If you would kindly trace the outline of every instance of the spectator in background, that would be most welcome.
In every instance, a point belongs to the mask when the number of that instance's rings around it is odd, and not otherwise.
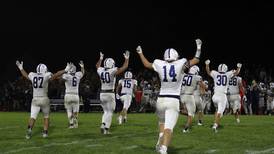
[[[136,110],[139,111],[141,104],[142,97],[143,93],[142,88],[139,86],[137,86],[137,89],[135,93],[135,97],[136,107],[137,105]]]
[[[251,90],[251,98],[252,104],[251,102],[252,106],[252,113],[258,115],[259,95],[260,92],[259,87],[256,81],[257,80],[253,80],[252,82],[250,92]]]

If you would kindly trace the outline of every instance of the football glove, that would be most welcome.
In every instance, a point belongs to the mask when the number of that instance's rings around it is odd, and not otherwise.
[[[20,71],[21,70],[23,69],[23,61],[21,61],[21,64],[17,59],[16,64]]]

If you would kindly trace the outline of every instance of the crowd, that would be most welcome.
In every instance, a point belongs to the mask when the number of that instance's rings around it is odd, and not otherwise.
[[[270,91],[270,84],[273,80],[273,75],[272,70],[260,65],[254,65],[244,68],[240,74],[243,80],[245,88],[245,94],[243,97],[241,114],[270,114],[269,99],[269,95],[274,95]],[[0,111],[29,111],[32,97],[32,89],[30,81],[27,80],[20,76],[13,81],[7,81],[0,84]],[[146,69],[134,70],[128,69],[133,72],[133,76],[138,82],[138,86],[130,111],[141,112],[154,112],[157,95],[160,87],[160,83],[156,72]],[[89,112],[91,107],[89,104],[89,99],[99,99],[100,85],[100,80],[96,72],[92,70],[87,70],[86,73],[82,79],[80,85],[79,92],[84,104],[83,111],[85,112]],[[54,99],[63,99],[65,92],[65,84],[60,80],[55,80],[49,83],[49,98]],[[201,76],[209,81],[209,87],[213,92],[213,81],[205,75],[205,72],[201,71]],[[214,113],[215,109],[213,104],[209,109],[205,108],[205,113]],[[118,100],[117,108],[121,107]],[[254,86],[256,90],[252,90]],[[121,78],[119,75],[117,78]]]

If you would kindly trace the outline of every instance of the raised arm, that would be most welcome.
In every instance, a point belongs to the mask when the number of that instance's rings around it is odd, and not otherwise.
[[[81,66],[81,71],[83,75],[85,74],[85,70],[83,61],[82,60],[79,62],[80,68]]]
[[[123,53],[125,59],[123,64],[122,67],[118,68],[117,73],[116,71],[116,75],[118,75],[124,72],[128,67],[129,62],[129,58],[130,54],[129,51],[125,51],[127,52]]]
[[[141,46],[138,46],[136,50],[139,55],[140,58],[143,64],[146,68],[151,69],[153,70],[152,63],[147,60],[147,59],[144,55],[142,51],[142,50]]]
[[[96,64],[96,65],[97,70],[101,65],[102,61],[104,57],[104,55],[101,51],[100,53],[100,57]]]
[[[21,64],[17,59],[16,64],[22,75],[24,77],[29,80],[30,80],[28,76],[28,74],[23,68],[23,61],[21,61]]]
[[[237,63],[237,69],[234,73],[234,76],[237,76],[240,72],[242,65],[241,63]]]
[[[196,41],[196,52],[194,58],[193,57],[190,61],[189,59],[189,63],[190,67],[197,64],[197,62],[198,64],[200,60],[198,59],[200,59],[201,51],[202,41],[199,39],[194,40]]]
[[[206,71],[209,76],[211,76],[211,71],[209,66],[210,62],[209,58],[208,60],[205,61],[206,67]]]
[[[59,72],[54,73],[50,79],[50,80],[54,80],[59,78],[60,76],[69,71],[72,65],[72,63],[67,63],[67,65],[65,69],[61,70],[57,71]]]

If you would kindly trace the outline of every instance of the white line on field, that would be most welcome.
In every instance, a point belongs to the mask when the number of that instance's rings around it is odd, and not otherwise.
[[[14,150],[10,150],[10,151],[4,153],[4,154],[15,153],[20,152],[26,150],[38,149],[42,147],[25,147],[27,148],[22,148]]]
[[[94,139],[88,139],[79,141],[77,140],[71,142],[61,143],[52,143],[40,146],[28,147],[18,149],[14,150],[11,150],[3,153],[3,154],[7,154],[16,153],[27,150],[47,147],[56,146],[65,146],[75,144],[86,142],[95,141],[100,141],[114,139],[120,137],[131,137],[135,135],[133,134],[125,134],[127,135],[119,136],[114,136],[106,138]],[[96,146],[104,146],[102,145],[96,144],[98,145]],[[88,145],[86,146],[92,147],[92,145]]]
[[[274,153],[274,148],[269,148],[271,149],[260,150],[262,151],[257,151],[253,150],[255,151],[251,150],[246,150],[246,153],[251,154],[257,154],[270,153]]]
[[[93,144],[89,145],[86,145],[86,147],[99,147],[104,145],[101,144]]]
[[[134,149],[139,147],[136,145],[131,145],[133,146],[128,146],[121,149],[129,150]]]
[[[0,130],[6,129],[19,128],[19,126],[9,126],[5,127],[1,127]]]
[[[205,151],[205,153],[214,153],[218,151],[217,149],[212,149]]]

